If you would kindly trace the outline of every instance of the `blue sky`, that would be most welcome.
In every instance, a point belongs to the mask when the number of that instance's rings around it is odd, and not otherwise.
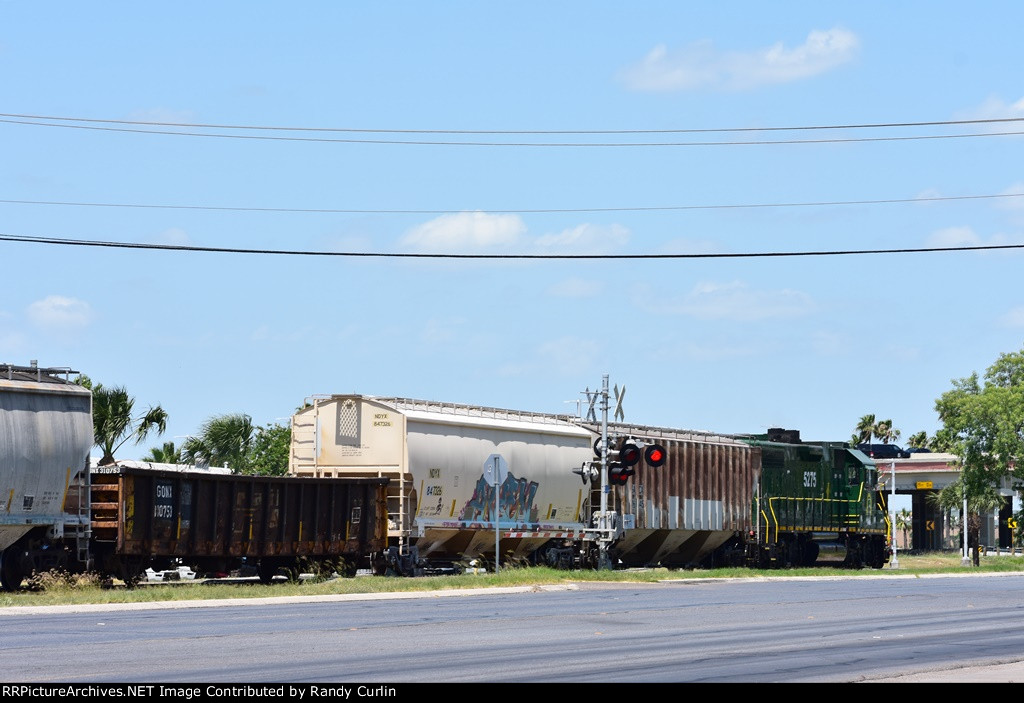
[[[107,385],[125,385],[140,407],[158,403],[171,415],[167,433],[118,454],[136,459],[164,440],[180,441],[213,415],[245,411],[259,424],[285,420],[310,395],[355,392],[561,413],[573,411],[585,388],[624,384],[626,421],[737,434],[795,427],[807,439],[847,439],[863,413],[891,419],[904,436],[938,429],[934,400],[961,378],[1022,347],[1024,316],[1020,255],[1015,249],[831,256],[635,259],[627,256],[911,249],[1024,243],[1024,137],[990,134],[1023,131],[1024,122],[838,128],[848,126],[1024,118],[1024,7],[1017,3],[759,3],[720,5],[670,2],[365,3],[0,3],[0,263],[0,362],[72,367]],[[454,259],[284,255],[91,247],[11,241],[15,237],[347,254],[604,255],[612,259]]]

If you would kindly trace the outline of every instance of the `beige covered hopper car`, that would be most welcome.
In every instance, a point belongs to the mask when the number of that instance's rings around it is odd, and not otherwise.
[[[298,476],[377,476],[389,478],[389,567],[396,573],[417,574],[424,564],[453,564],[495,552],[496,528],[500,531],[500,557],[552,561],[568,557],[562,546],[579,538],[588,520],[585,509],[590,492],[571,471],[593,457],[592,434],[569,417],[448,403],[357,395],[336,395],[315,398],[293,417],[290,474]],[[500,521],[495,521],[495,497]]]

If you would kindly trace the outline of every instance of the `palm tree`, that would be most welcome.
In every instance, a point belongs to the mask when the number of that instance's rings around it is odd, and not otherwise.
[[[910,436],[907,441],[908,446],[914,448],[925,448],[929,445],[927,432],[921,431]]]
[[[857,443],[865,443],[870,444],[875,433],[876,422],[873,414],[863,415],[855,428],[855,436],[857,439]]]
[[[249,415],[238,413],[211,417],[203,425],[198,436],[188,438],[181,449],[181,457],[185,462],[203,465],[227,466],[235,473],[243,473],[250,463],[255,430]]]
[[[880,438],[884,444],[888,444],[897,440],[901,434],[899,430],[893,428],[893,423],[891,419],[877,421],[874,430],[874,434]]]
[[[159,405],[151,407],[141,414],[133,414],[135,400],[128,395],[124,387],[105,388],[100,384],[93,387],[90,380],[86,378],[79,384],[91,388],[93,393],[93,418],[95,443],[102,451],[102,456],[98,464],[103,466],[115,463],[114,453],[130,440],[137,444],[142,441],[152,432],[161,434],[166,430],[167,414]]]
[[[158,463],[176,464],[181,463],[181,449],[175,446],[174,442],[164,442],[161,448],[154,447],[150,449],[150,453],[142,460]]]
[[[895,514],[895,528],[903,531],[903,544],[905,549],[908,542],[908,533],[912,528],[912,512],[906,508],[903,508]]]

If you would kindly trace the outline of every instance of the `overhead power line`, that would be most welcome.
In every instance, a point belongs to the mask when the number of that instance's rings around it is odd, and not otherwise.
[[[993,194],[834,201],[824,201],[757,203],[651,206],[596,207],[584,208],[483,209],[368,209],[346,208],[300,208],[188,205],[29,200],[21,199],[0,199],[0,203],[59,206],[152,209],[167,209],[213,211],[266,212],[323,214],[425,214],[430,215],[451,214],[470,211],[503,214],[541,214],[607,212],[638,212],[739,209],[845,206],[960,201],[1024,197],[1024,193]]]
[[[986,251],[1024,249],[1024,244],[981,245],[975,246],[832,250],[718,253],[605,254],[477,254],[390,252],[343,252],[308,250],[257,249],[106,241],[0,234],[0,241],[67,246],[231,254],[322,257],[401,259],[512,260],[644,260],[770,258],[824,256],[845,256],[856,255]]]
[[[206,123],[104,119],[8,113],[0,113],[0,118],[130,125],[161,126],[216,129],[358,133],[407,134],[477,134],[500,135],[564,135],[609,134],[725,133],[818,130],[893,128],[987,124],[1024,122],[1024,118],[993,118],[937,121],[917,121],[878,123],[857,123],[832,125],[710,128],[566,130],[492,130],[385,128],[269,126]]]
[[[731,146],[749,146],[891,142],[1007,136],[1022,135],[1024,131],[1014,131],[871,137],[756,140],[593,142],[467,141],[411,139],[312,137],[308,136],[274,136],[262,134],[238,134],[185,131],[178,129],[146,129],[139,127],[117,127],[94,124],[71,124],[72,118],[8,118],[0,118],[1,123],[123,133],[151,134],[221,139],[299,142],[424,146],[518,147],[598,148]],[[641,134],[662,133],[642,130],[623,131],[532,132],[471,132],[439,131],[445,134],[509,134],[553,135],[564,134]],[[341,128],[316,130],[309,128],[232,127],[213,125],[199,125],[206,129],[321,131],[327,132],[352,131]],[[849,129],[859,127],[853,124],[834,127],[743,128],[707,130],[714,132],[790,130],[807,129]],[[163,126],[159,123],[123,121],[117,124],[152,125]],[[374,133],[389,133],[385,130],[365,130]],[[860,125],[861,129],[883,125]],[[1008,122],[1021,121],[1016,118],[1006,118]],[[959,123],[951,122],[933,124],[953,125]],[[181,127],[195,128],[182,122]],[[436,133],[425,130],[414,133]],[[958,124],[969,124],[965,121]]]

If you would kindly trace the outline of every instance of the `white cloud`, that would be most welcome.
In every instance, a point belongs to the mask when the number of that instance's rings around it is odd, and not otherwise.
[[[525,231],[525,225],[519,217],[514,215],[495,215],[477,211],[443,215],[412,229],[401,240],[401,245],[406,248],[422,252],[455,253],[471,253],[489,249],[501,249],[506,250],[519,244]]]
[[[427,253],[459,253],[470,254],[487,252],[512,254],[559,255],[575,254],[606,255],[621,249],[630,239],[630,230],[618,224],[600,225],[586,223],[554,233],[534,237],[528,236],[526,226],[518,216],[489,214],[484,212],[465,212],[438,217],[411,229],[398,243],[406,250]]]
[[[619,249],[629,241],[630,234],[628,229],[620,225],[614,224],[605,226],[590,224],[582,224],[573,228],[564,230],[556,234],[540,235],[535,241],[535,247],[544,253],[552,253],[566,254],[570,253],[607,254]]]
[[[83,301],[56,295],[51,295],[41,300],[35,301],[28,306],[27,313],[30,322],[37,327],[50,332],[63,333],[70,333],[86,328],[94,318],[94,313],[90,305]]]
[[[663,45],[655,46],[641,62],[622,70],[620,77],[628,88],[635,91],[666,92],[706,88],[728,90],[739,90],[793,81],[816,76],[852,60],[859,46],[859,38],[850,31],[835,28],[828,30],[812,30],[804,43],[790,50],[780,42],[763,49],[747,52],[730,52],[717,50],[708,39],[674,51]]]
[[[1024,327],[1024,306],[1012,308],[999,318],[1000,323],[1004,326],[1017,328],[1018,327]]]
[[[1024,117],[1024,97],[1013,103],[1007,103],[1001,98],[993,96],[987,99],[980,105],[974,108],[957,114],[957,119],[1003,119]],[[992,127],[993,131],[1005,131],[1003,127],[997,125]],[[972,126],[972,130],[977,128]]]
[[[1000,193],[1002,195],[1020,195],[1020,197],[1010,197],[999,199],[996,205],[1001,209],[1013,212],[1019,212],[1024,211],[1024,181],[1015,183]]]
[[[951,227],[935,231],[926,239],[926,245],[930,247],[965,247],[998,246],[1020,243],[1020,237],[1015,238],[998,232],[987,239],[982,238],[971,228],[967,226],[959,227]]]
[[[188,234],[183,230],[179,228],[168,228],[150,239],[154,243],[181,246],[190,246],[192,242]]]
[[[549,294],[560,297],[575,298],[584,298],[595,297],[601,292],[604,286],[601,280],[577,278],[569,278],[552,285],[548,290]]]
[[[926,246],[933,247],[944,247],[977,246],[981,243],[980,237],[969,227],[964,226],[962,227],[951,227],[933,232],[927,239]]]
[[[917,199],[924,205],[930,205],[935,199],[943,197],[941,192],[934,188],[930,188],[919,192],[915,197]]]
[[[685,297],[654,304],[664,314],[672,314],[704,319],[720,319],[740,321],[749,321],[765,319],[793,318],[805,315],[814,310],[815,305],[809,296],[801,292],[789,289],[769,290],[754,290],[744,283],[737,281],[723,284],[711,282],[698,283]]]

